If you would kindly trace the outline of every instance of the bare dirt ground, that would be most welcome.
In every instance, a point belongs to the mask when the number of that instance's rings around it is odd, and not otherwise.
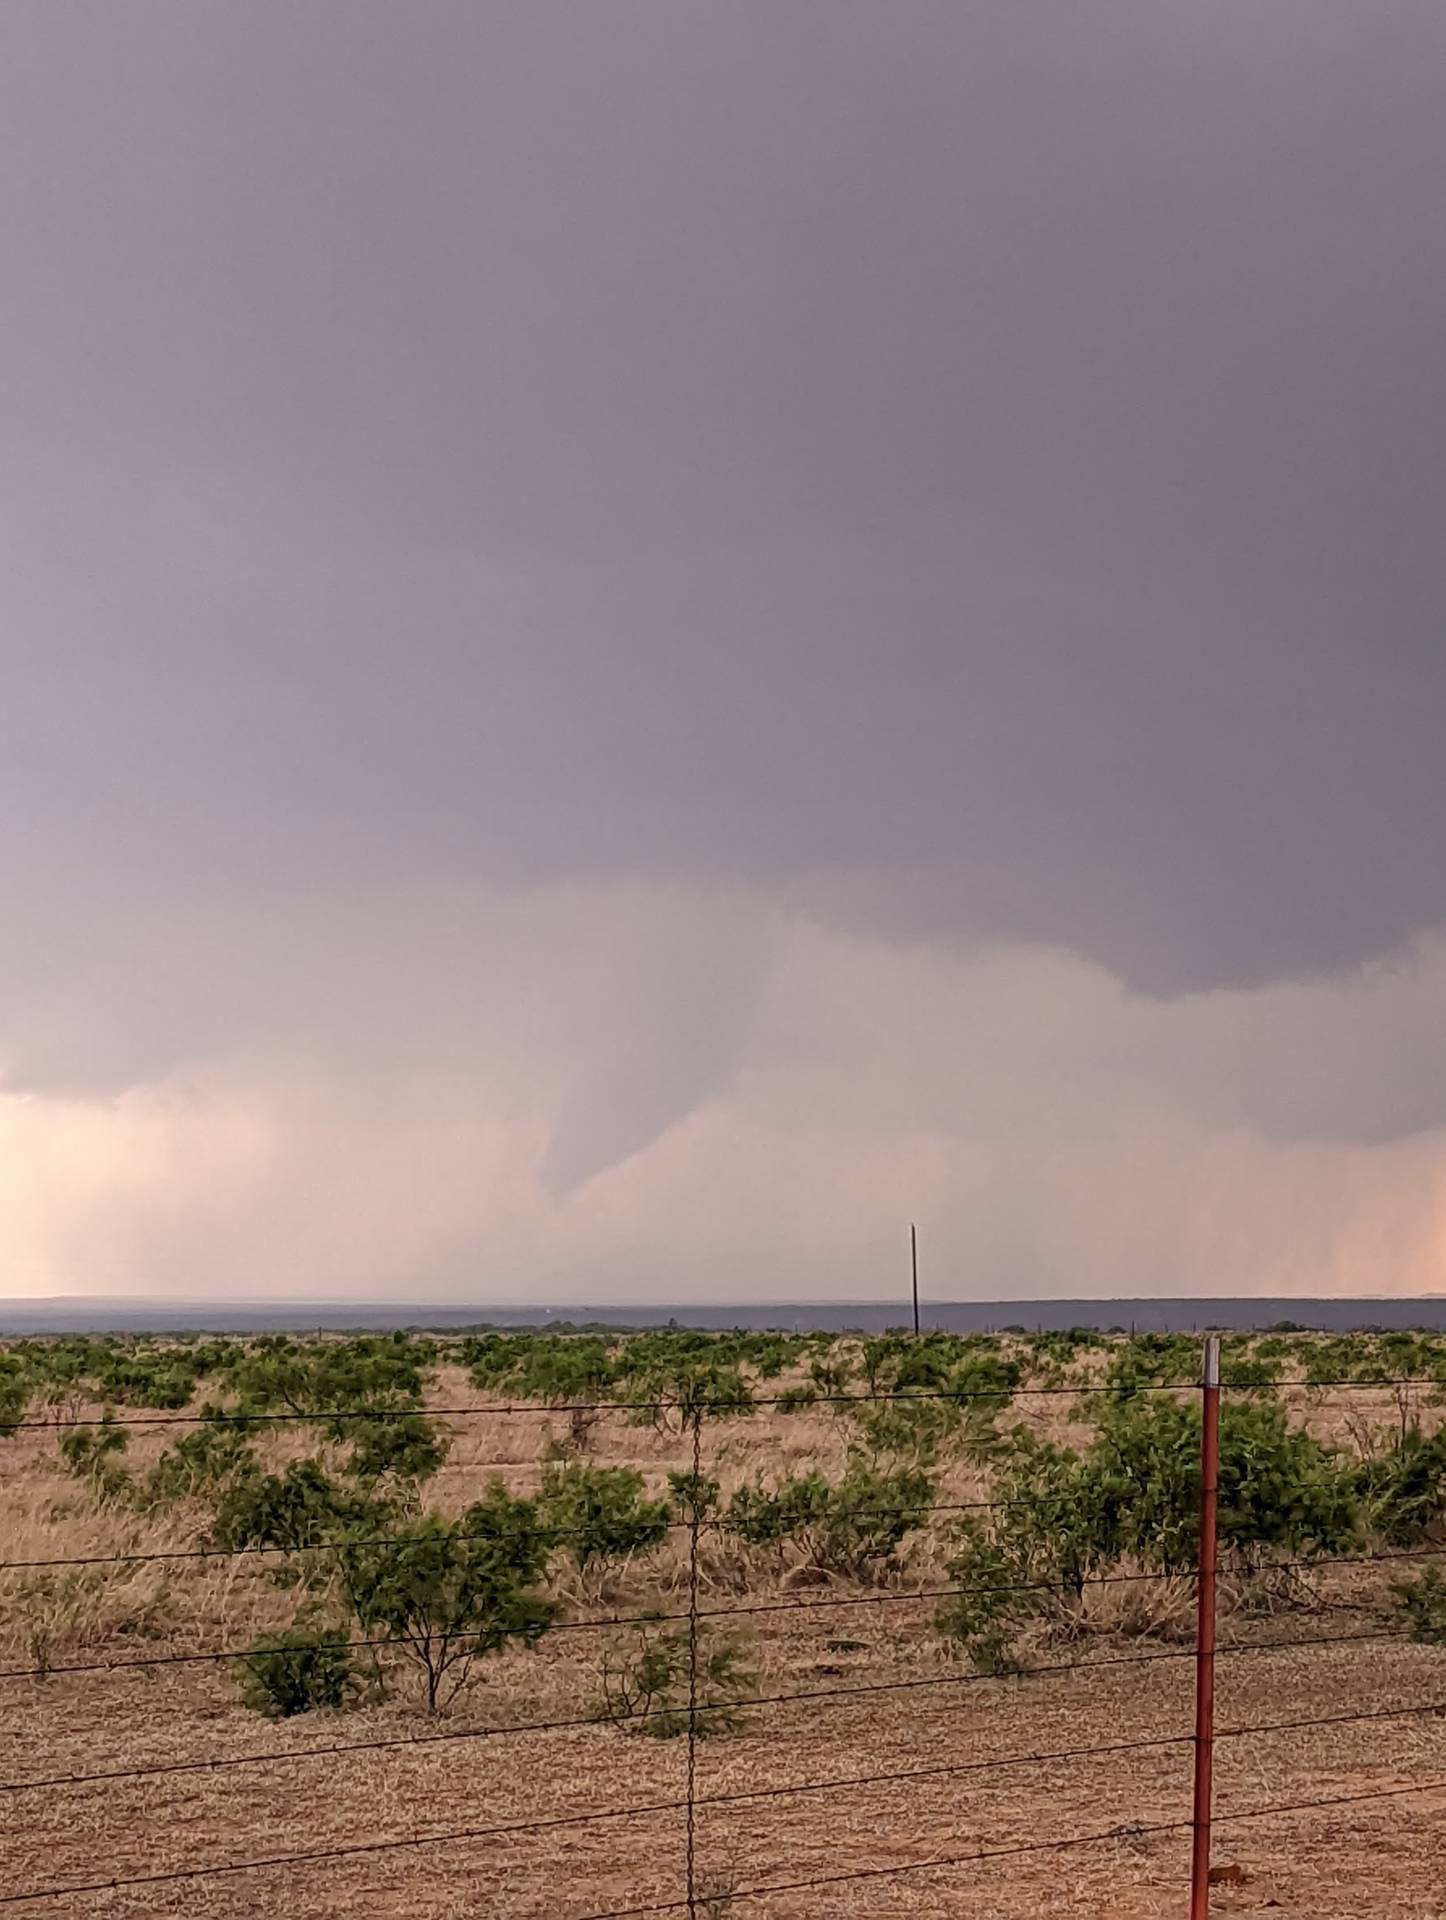
[[[412,1702],[268,1724],[240,1708],[234,1668],[210,1662],[1,1679],[0,1912],[88,1920],[125,1916],[514,1916],[519,1920],[574,1920],[684,1900],[686,1747],[590,1723],[534,1733],[487,1732],[526,1721],[581,1718],[596,1696],[601,1630],[572,1630],[485,1663],[482,1680],[440,1721]],[[929,1627],[931,1604],[906,1593],[941,1581],[938,1550],[920,1546],[881,1605],[877,1591],[797,1586],[704,1549],[701,1607],[781,1604],[741,1620],[758,1692],[835,1695],[753,1708],[740,1733],[698,1744],[696,1846],[699,1915],[844,1916],[1180,1916],[1186,1908],[1193,1674],[1180,1639],[1180,1595],[1159,1600],[1156,1635],[1116,1631],[1038,1647],[1036,1660],[1092,1664],[1036,1678],[980,1679],[949,1655]],[[1217,1862],[1241,1873],[1216,1888],[1215,1911],[1332,1919],[1439,1920],[1446,1914],[1446,1789],[1399,1793],[1446,1780],[1446,1653],[1394,1639],[1350,1639],[1382,1629],[1379,1591],[1354,1572],[1322,1580],[1320,1609],[1224,1620],[1226,1643],[1342,1636],[1341,1644],[1226,1654],[1218,1668],[1220,1729],[1333,1717],[1337,1724],[1224,1738],[1217,1751]],[[6,1668],[144,1659],[242,1644],[289,1605],[254,1560],[73,1570],[38,1593],[12,1574],[0,1592]],[[0,1451],[0,1515],[6,1560],[148,1551],[195,1542],[196,1516],[101,1513],[59,1468],[54,1435],[24,1433]],[[525,1492],[556,1421],[531,1413],[454,1420],[454,1448],[428,1499],[458,1510],[496,1473]],[[707,1469],[733,1485],[757,1470],[840,1462],[839,1424],[818,1411],[735,1422],[709,1431]],[[581,1584],[569,1597],[574,1615],[679,1605],[685,1565],[676,1544],[660,1566]],[[597,1460],[640,1464],[653,1482],[684,1461],[684,1442],[607,1418],[593,1437]],[[79,1885],[266,1859],[268,1867],[79,1893]],[[979,1470],[959,1468],[938,1497],[972,1498]],[[452,1376],[436,1392],[449,1406],[481,1401]],[[378,1751],[328,1754],[325,1748],[362,1741],[399,1742]],[[173,1763],[197,1768],[128,1780],[125,1770]],[[272,1443],[278,1460],[313,1447],[299,1436]],[[344,1848],[368,1849],[321,1861],[276,1858]],[[114,1770],[123,1777],[73,1786],[65,1776]],[[1137,1741],[1160,1742],[1139,1752],[1081,1752]],[[1061,1424],[1067,1402],[1053,1401],[1039,1418]],[[1090,1834],[1094,1844],[1023,1852]],[[1233,1821],[1270,1805],[1296,1810]],[[1373,1794],[1350,1805],[1296,1805]],[[1139,1627],[1123,1606],[1114,1628]]]

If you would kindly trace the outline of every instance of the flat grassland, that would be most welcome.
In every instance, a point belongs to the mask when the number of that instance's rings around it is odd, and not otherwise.
[[[428,1713],[406,1648],[381,1647],[386,1697],[269,1720],[243,1705],[244,1663],[203,1657],[283,1627],[306,1605],[322,1624],[340,1616],[327,1581],[295,1585],[305,1554],[197,1555],[215,1535],[220,1491],[200,1473],[161,1496],[143,1489],[186,1427],[134,1425],[110,1462],[63,1456],[64,1421],[144,1418],[146,1389],[83,1364],[6,1404],[28,1423],[0,1440],[0,1723],[3,1727],[0,1911],[30,1916],[508,1916],[553,1920],[685,1905],[687,1744],[591,1717],[632,1630],[579,1621],[688,1610],[690,1530],[676,1480],[694,1466],[685,1400],[654,1422],[616,1407],[582,1419],[507,1386],[510,1355],[448,1339],[419,1346],[419,1404],[447,1450],[436,1470],[388,1482],[398,1512],[460,1518],[495,1480],[525,1501],[570,1467],[636,1469],[640,1496],[672,1499],[670,1529],[640,1549],[589,1561],[556,1544],[538,1587],[557,1610],[553,1629],[480,1658],[445,1713]],[[1061,1390],[1139,1377],[1164,1361],[1125,1342],[1045,1355],[1004,1339],[991,1351],[1016,1371],[979,1423],[862,1430],[856,1408],[808,1398],[808,1387],[864,1393],[860,1341],[790,1346],[774,1374],[742,1373],[766,1405],[701,1418],[698,1461],[711,1492],[696,1551],[696,1607],[713,1631],[729,1635],[745,1674],[737,1726],[696,1744],[695,1912],[709,1916],[1180,1916],[1187,1906],[1193,1691],[1193,1579],[1138,1537],[1091,1562],[1111,1577],[1025,1598],[1009,1618],[1005,1664],[939,1629],[940,1589],[959,1584],[957,1532],[1038,1443],[1082,1460],[1098,1442],[1097,1407],[1127,1402]],[[1320,1460],[1353,1500],[1345,1551],[1272,1544],[1226,1579],[1220,1631],[1229,1652],[1218,1662],[1217,1726],[1260,1730],[1221,1739],[1216,1756],[1216,1912],[1427,1920],[1446,1914],[1446,1783],[1446,1683],[1446,1650],[1403,1611],[1394,1586],[1446,1543],[1439,1389],[1305,1385],[1304,1339],[1268,1360],[1280,1379],[1256,1396],[1321,1443]],[[748,1530],[727,1521],[740,1488],[773,1492],[812,1475],[837,1488],[864,1458],[872,1472],[924,1472],[928,1501],[871,1556],[844,1567],[822,1522]],[[246,1432],[246,1473],[277,1476],[308,1459],[348,1485],[346,1430],[299,1417]],[[188,1387],[181,1409],[261,1404],[240,1344]],[[1405,1448],[1413,1476],[1409,1528],[1378,1492]],[[986,1342],[940,1348],[943,1367],[977,1363]],[[9,1349],[41,1381],[46,1342]],[[872,1379],[898,1389],[900,1341]],[[1360,1562],[1392,1549],[1413,1555],[1404,1570]],[[301,1378],[326,1342],[295,1343]],[[1155,1491],[1143,1478],[1119,1497],[1149,1505]],[[1385,1373],[1361,1344],[1342,1359]],[[640,1397],[611,1382],[591,1399]],[[1436,1375],[1439,1353],[1406,1357]]]

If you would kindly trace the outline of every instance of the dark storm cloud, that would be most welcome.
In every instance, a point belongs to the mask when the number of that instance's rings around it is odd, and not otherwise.
[[[1446,249],[1440,245],[1446,17],[1435,4],[849,4],[844,0],[748,4],[92,5],[14,0],[0,30],[0,192],[6,512],[4,854],[16,906],[6,979],[56,965],[127,911],[428,875],[526,883],[636,873],[757,884],[866,930],[955,941],[1027,938],[1074,947],[1151,991],[1256,982],[1350,966],[1446,916],[1443,808]]]

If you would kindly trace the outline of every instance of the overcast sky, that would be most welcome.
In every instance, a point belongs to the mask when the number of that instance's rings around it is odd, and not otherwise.
[[[0,12],[0,1295],[115,1292],[548,1301],[876,1297],[899,1286],[912,1218],[936,1296],[1446,1290],[1446,9],[1428,0],[216,0],[7,0]]]

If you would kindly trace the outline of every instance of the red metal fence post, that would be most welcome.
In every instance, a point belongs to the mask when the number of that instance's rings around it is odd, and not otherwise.
[[[1202,1376],[1202,1415],[1200,1469],[1200,1516],[1197,1576],[1196,1707],[1194,1750],[1193,1837],[1190,1920],[1208,1920],[1212,1804],[1218,1464],[1220,1369],[1220,1339],[1213,1334],[1206,1340]]]

